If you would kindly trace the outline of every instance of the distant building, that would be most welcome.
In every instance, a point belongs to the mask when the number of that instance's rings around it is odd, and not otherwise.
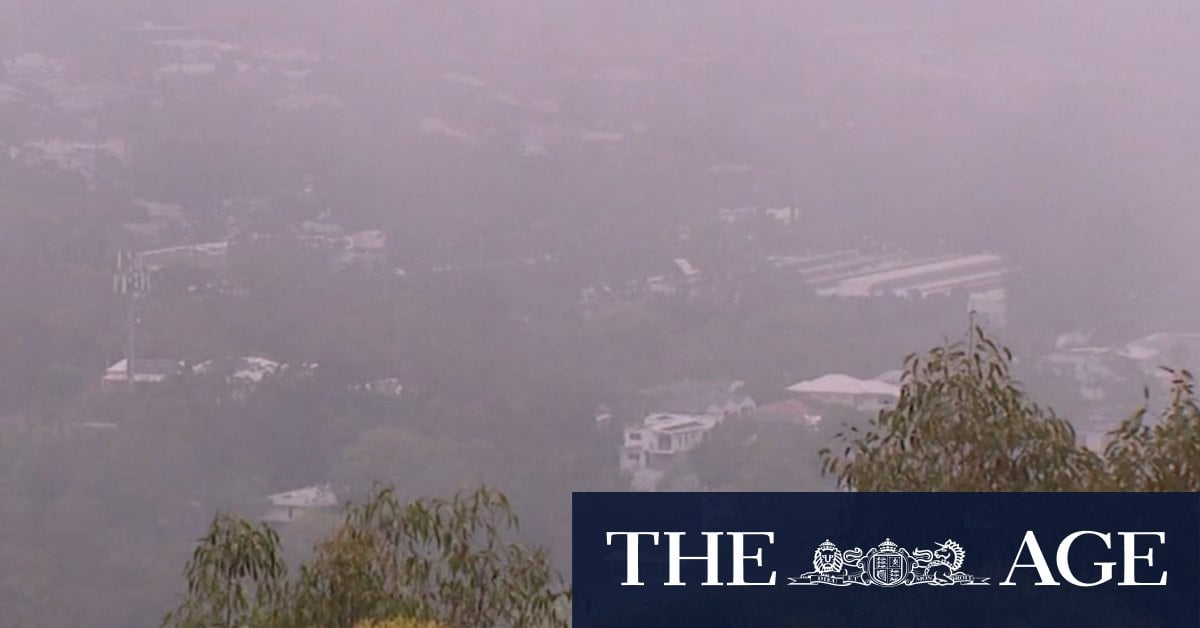
[[[644,469],[662,470],[675,455],[688,451],[700,443],[708,432],[721,423],[723,417],[704,415],[685,415],[657,413],[645,417],[641,425],[625,428],[621,450],[620,468],[623,473],[635,473]]]
[[[1000,256],[988,254],[977,255],[950,256],[892,262],[845,276],[835,278],[829,284],[818,289],[818,293],[824,296],[863,297],[890,294],[897,296],[926,296],[945,293],[955,289],[978,289],[989,290],[995,287],[995,282],[1010,271]]]
[[[894,384],[875,380],[865,380],[843,374],[828,374],[815,379],[799,382],[786,389],[797,395],[800,399],[822,404],[838,405],[866,412],[874,412],[891,406],[899,399],[900,387]]]
[[[226,266],[228,247],[228,243],[224,241],[183,245],[144,251],[139,254],[143,264],[148,270],[155,271],[173,267],[188,267],[199,268],[217,272],[224,270]]]
[[[185,365],[182,361],[170,359],[160,359],[134,358],[132,372],[134,384],[159,384],[183,374]],[[108,368],[102,378],[102,386],[111,387],[129,383],[129,372],[127,360],[122,359]]]
[[[302,363],[297,366],[279,362],[260,356],[245,356],[234,358],[224,358],[205,361],[194,366],[191,371],[197,375],[222,377],[227,385],[234,387],[253,387],[277,375],[285,375],[307,377],[313,375],[319,365],[312,363]]]
[[[261,519],[266,522],[283,524],[290,523],[312,512],[333,508],[338,505],[338,499],[329,484],[308,487],[271,495],[266,498],[268,505],[266,511]]]
[[[797,275],[820,296],[843,298],[872,298],[877,297],[922,298],[963,294],[967,299],[967,311],[977,313],[983,321],[999,328],[1005,324],[1007,296],[1004,283],[1014,269],[1002,256],[988,253],[963,255],[954,254],[925,257],[914,257],[901,251],[869,253],[854,249],[833,252],[799,256],[776,256],[768,259],[777,269]]]
[[[265,383],[282,380],[291,381],[311,380],[316,374],[318,364],[305,362],[294,365],[280,362],[257,356],[246,356],[233,358],[221,358],[204,361],[192,367],[192,374],[222,389],[222,394],[234,401],[244,402],[250,399]]]
[[[671,384],[641,390],[637,404],[642,412],[652,408],[638,424],[624,428],[622,437],[619,466],[622,473],[630,478],[634,490],[654,490],[663,474],[677,456],[691,450],[704,440],[708,433],[725,420],[746,415],[757,408],[755,401],[743,392],[744,382],[738,381],[730,382],[685,380]]]

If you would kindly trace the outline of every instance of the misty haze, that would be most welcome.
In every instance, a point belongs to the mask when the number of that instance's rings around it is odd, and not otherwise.
[[[1145,403],[1153,413],[1169,405],[1182,380],[1159,367],[1199,368],[1200,83],[1191,67],[1200,55],[1200,6],[1190,2],[1049,1],[411,0],[0,0],[0,627],[138,626],[206,624],[184,569],[220,512],[275,534],[295,584],[301,563],[327,568],[346,503],[450,499],[484,486],[504,494],[522,523],[507,539],[546,552],[529,559],[549,573],[571,572],[571,491],[830,491],[871,485],[831,466],[825,449],[847,425],[867,429],[909,394],[907,356],[984,334],[1006,347],[1021,391],[1069,420],[1080,451],[1103,452],[1108,433]],[[484,621],[440,600],[394,612],[454,628]],[[350,626],[378,617],[355,608],[325,625]]]

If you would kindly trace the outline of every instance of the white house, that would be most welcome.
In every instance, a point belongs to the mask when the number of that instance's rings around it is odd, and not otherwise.
[[[232,386],[252,386],[288,368],[288,365],[257,356],[247,356],[231,359],[208,360],[194,366],[192,370],[197,375],[208,375],[216,373],[224,375],[226,383]]]
[[[891,383],[875,380],[865,380],[843,374],[828,374],[817,378],[800,382],[786,388],[790,392],[795,393],[805,399],[819,403],[845,406],[867,412],[874,412],[893,405],[900,396],[900,387]]]
[[[721,422],[722,416],[655,413],[645,417],[641,425],[626,428],[624,432],[620,464],[621,471],[628,473],[662,466],[670,457],[690,450],[700,443],[708,432]]]
[[[290,523],[307,513],[322,509],[334,508],[338,505],[337,497],[331,489],[329,484],[313,486],[271,495],[266,498],[269,503],[267,511],[262,517],[263,521],[275,523]]]

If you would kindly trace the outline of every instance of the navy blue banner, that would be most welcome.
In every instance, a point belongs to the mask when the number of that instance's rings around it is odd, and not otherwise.
[[[1189,493],[576,493],[573,499],[574,628],[844,626],[979,626],[1044,627],[1079,626],[1200,627],[1200,495]]]

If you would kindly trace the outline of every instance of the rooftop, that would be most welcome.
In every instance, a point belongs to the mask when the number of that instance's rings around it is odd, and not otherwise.
[[[133,363],[133,374],[135,382],[158,382],[170,377],[180,375],[183,371],[184,363],[178,360],[168,359],[134,358]],[[108,368],[103,378],[104,382],[127,381],[128,369],[127,359],[122,359]]]
[[[274,505],[281,507],[314,508],[332,507],[337,505],[338,501],[329,484],[317,485],[271,495],[266,498]]]
[[[828,374],[815,379],[799,382],[788,387],[788,391],[801,393],[816,394],[866,395],[899,397],[900,388],[893,384],[875,380],[865,380],[843,374]]]
[[[896,294],[903,296],[911,291],[921,293],[946,290],[960,283],[968,283],[999,278],[1007,272],[1001,257],[990,254],[980,254],[941,259],[922,260],[910,265],[853,276],[841,280],[832,286],[819,290],[820,295],[855,297],[874,295],[890,287]]]
[[[658,413],[646,416],[643,422],[644,427],[661,432],[675,432],[696,429],[707,429],[716,425],[718,419],[707,415],[690,415]]]

